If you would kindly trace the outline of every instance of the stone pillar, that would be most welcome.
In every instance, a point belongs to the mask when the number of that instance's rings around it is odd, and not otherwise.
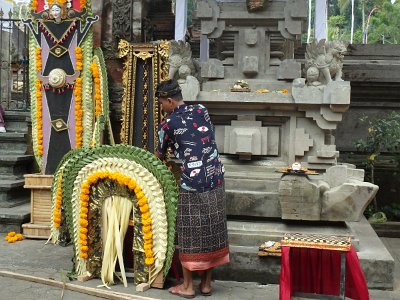
[[[209,40],[207,37],[207,36],[202,34],[200,37],[200,61],[203,62],[207,61],[209,58]]]

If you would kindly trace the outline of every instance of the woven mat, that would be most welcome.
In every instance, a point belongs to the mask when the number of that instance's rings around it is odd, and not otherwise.
[[[343,236],[323,235],[313,234],[291,233],[286,233],[283,238],[281,242],[282,247],[283,246],[306,248],[323,249],[328,250],[349,251],[351,246],[351,240],[350,236]]]

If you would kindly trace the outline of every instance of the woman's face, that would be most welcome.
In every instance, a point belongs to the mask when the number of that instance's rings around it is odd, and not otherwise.
[[[52,16],[56,19],[60,17],[61,13],[61,8],[57,5],[53,5],[51,8],[51,12]]]

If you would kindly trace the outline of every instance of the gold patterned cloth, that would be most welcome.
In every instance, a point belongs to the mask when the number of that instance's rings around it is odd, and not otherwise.
[[[281,244],[280,242],[272,242],[271,244],[267,244],[269,243],[267,242],[259,246],[258,256],[278,256],[280,257],[282,255]]]
[[[351,243],[351,237],[349,236],[320,235],[316,234],[288,233],[286,233],[283,238],[281,242],[281,246],[297,247],[302,248],[309,248],[329,250],[346,251],[350,251]]]

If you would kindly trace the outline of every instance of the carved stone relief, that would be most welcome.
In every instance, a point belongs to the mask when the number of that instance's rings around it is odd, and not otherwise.
[[[112,32],[115,39],[124,39],[128,41],[133,42],[137,41],[137,37],[134,35],[132,23],[133,23],[132,17],[133,13],[132,11],[134,7],[134,3],[139,1],[133,0],[111,0],[113,13],[113,28]]]

